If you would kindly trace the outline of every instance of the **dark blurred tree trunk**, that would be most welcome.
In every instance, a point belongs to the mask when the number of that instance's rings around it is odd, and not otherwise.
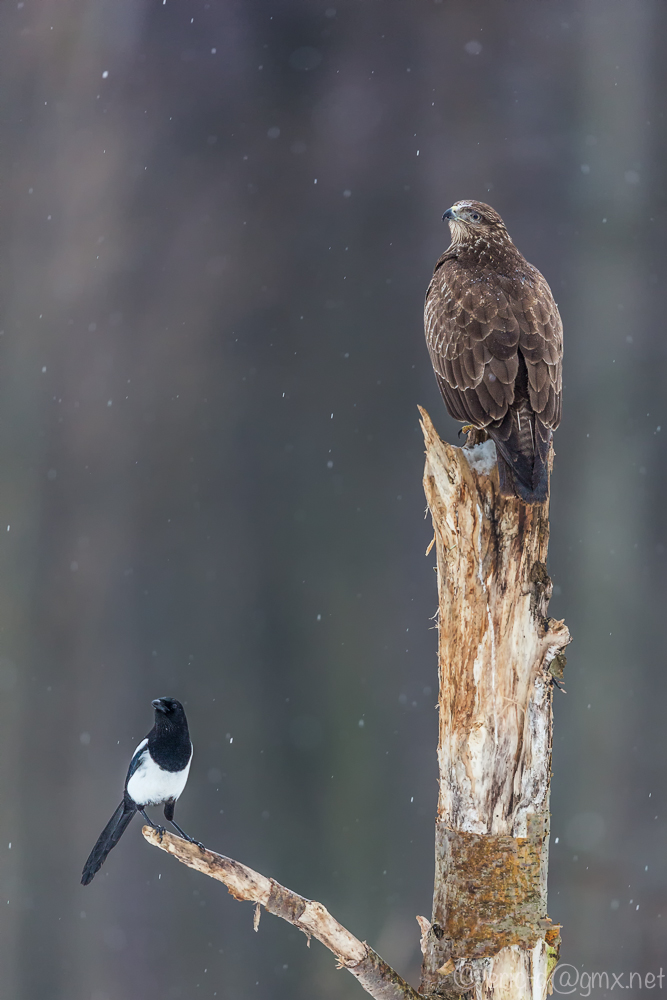
[[[564,623],[546,617],[552,586],[546,568],[549,529],[548,504],[525,506],[521,501],[500,497],[492,443],[461,449],[441,442],[426,412],[421,410],[427,453],[424,483],[435,532],[439,599],[439,798],[436,825],[436,866],[432,923],[421,920],[423,961],[421,993],[462,992],[474,987],[480,997],[544,997],[559,954],[559,928],[546,917],[553,680],[562,666],[562,651],[571,639]]]

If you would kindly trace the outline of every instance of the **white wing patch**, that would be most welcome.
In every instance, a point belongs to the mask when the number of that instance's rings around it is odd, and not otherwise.
[[[144,738],[137,747],[133,756],[133,761],[148,744],[148,738]]]

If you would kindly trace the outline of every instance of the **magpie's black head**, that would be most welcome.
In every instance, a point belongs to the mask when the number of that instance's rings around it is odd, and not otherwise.
[[[152,701],[152,705],[155,711],[155,719],[157,724],[164,723],[165,721],[177,724],[181,723],[185,721],[185,715],[184,710],[181,704],[178,700],[169,698],[159,698]]]

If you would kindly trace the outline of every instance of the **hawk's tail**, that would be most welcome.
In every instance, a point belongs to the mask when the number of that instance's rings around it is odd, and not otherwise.
[[[519,478],[500,452],[498,450],[497,457],[501,496],[518,497],[526,504],[540,503],[546,501],[548,494],[548,470],[546,464],[537,459],[536,466],[538,461],[541,468],[535,470],[538,480],[534,487],[528,486]]]
[[[488,427],[488,432],[496,444],[500,491],[503,496],[517,496],[529,505],[547,501],[549,489],[548,455],[552,432],[526,407],[523,413],[509,411],[506,418],[498,428]]]
[[[109,853],[119,840],[136,811],[136,805],[125,797],[100,835],[85,864],[82,875],[81,884],[88,885],[92,880],[101,867]]]

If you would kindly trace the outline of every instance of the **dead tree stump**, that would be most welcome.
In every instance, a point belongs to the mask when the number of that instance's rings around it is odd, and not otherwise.
[[[423,966],[420,993],[471,994],[482,1000],[544,1000],[558,955],[559,929],[547,917],[547,882],[552,731],[552,690],[564,660],[561,652],[571,639],[564,623],[546,616],[552,589],[546,566],[549,531],[548,503],[527,506],[519,500],[500,496],[493,442],[458,449],[440,440],[426,412],[421,410],[426,449],[424,485],[435,533],[439,604],[439,796],[436,823],[436,862],[432,922],[422,921]]]

